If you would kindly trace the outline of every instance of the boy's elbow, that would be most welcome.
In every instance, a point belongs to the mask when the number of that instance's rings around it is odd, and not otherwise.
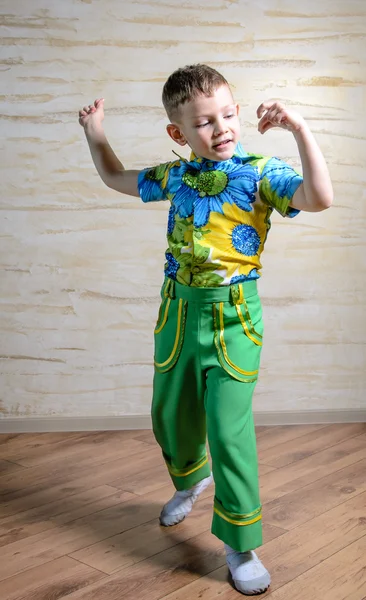
[[[307,199],[308,201],[309,210],[313,212],[320,212],[325,210],[331,207],[334,197],[333,190],[331,187],[329,190],[325,190],[321,193],[317,194],[313,194],[310,198]]]
[[[119,191],[118,188],[118,178],[115,174],[105,173],[102,178],[102,179],[104,183],[108,188],[113,190],[115,191]]]
[[[110,179],[104,178],[106,179],[103,179],[104,184],[110,189],[115,190],[115,186],[112,179],[112,182]]]
[[[319,198],[317,202],[317,208],[319,212],[327,209],[331,207],[332,206],[334,197],[332,192]]]

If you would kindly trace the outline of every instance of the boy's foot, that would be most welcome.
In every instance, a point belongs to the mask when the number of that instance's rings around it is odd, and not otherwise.
[[[176,491],[174,495],[164,506],[160,515],[160,524],[164,526],[171,526],[180,523],[191,512],[193,505],[203,491],[212,483],[213,479],[212,474],[199,482],[190,489],[181,491]]]
[[[263,593],[269,588],[271,581],[270,575],[256,555],[254,551],[242,552],[235,551],[225,543],[226,557],[227,563],[236,588],[240,592],[246,595],[254,595]]]

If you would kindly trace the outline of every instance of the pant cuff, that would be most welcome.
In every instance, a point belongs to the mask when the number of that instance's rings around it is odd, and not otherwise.
[[[261,506],[250,513],[244,514],[238,514],[232,513],[224,509],[222,505],[215,498],[214,507],[214,513],[212,525],[212,533],[235,550],[242,552],[252,550],[262,545],[263,541],[262,536],[262,515]]]
[[[207,453],[202,458],[186,467],[181,469],[176,467],[169,461],[165,459],[170,476],[176,489],[180,491],[189,489],[197,483],[211,474],[211,469],[208,460]]]

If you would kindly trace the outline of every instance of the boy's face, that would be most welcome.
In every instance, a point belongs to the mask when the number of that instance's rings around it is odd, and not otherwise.
[[[174,123],[168,125],[167,130],[171,138],[182,146],[188,144],[196,155],[214,161],[222,161],[230,159],[233,155],[240,136],[240,125],[238,116],[239,106],[235,104],[230,90],[228,86],[224,85],[216,89],[213,96],[208,97],[201,95],[186,103],[179,108],[179,115]]]

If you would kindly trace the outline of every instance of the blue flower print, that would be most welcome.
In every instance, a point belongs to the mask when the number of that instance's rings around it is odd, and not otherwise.
[[[166,199],[166,180],[171,163],[165,163],[149,169],[141,170],[138,176],[138,189],[143,202],[157,201]]]
[[[159,182],[149,178],[145,178],[143,182],[143,197],[145,202],[155,201],[160,198],[163,194],[162,195],[162,190]]]
[[[169,210],[168,219],[168,224],[167,229],[168,235],[171,235],[173,232],[175,224],[175,215],[176,213],[174,205],[171,205]]]
[[[232,277],[230,281],[230,285],[241,283],[252,280],[259,279],[259,275],[257,271],[258,270],[254,268],[246,275],[240,275]]]
[[[263,199],[280,213],[284,216],[295,217],[300,211],[289,206],[289,205],[296,191],[301,184],[303,180],[302,176],[295,171],[291,166],[277,158],[270,158],[267,162],[261,174],[260,187],[260,194]]]
[[[238,224],[232,231],[232,244],[236,251],[246,256],[253,256],[257,254],[260,246],[261,240],[259,234],[253,226],[244,224]]]
[[[279,198],[288,197],[292,198],[295,192],[301,183],[303,178],[289,165],[274,156],[267,163],[262,172],[261,178],[267,177],[270,182],[272,190],[276,193]]]
[[[174,280],[176,280],[177,273],[180,267],[179,263],[170,252],[167,251],[165,255],[167,261],[165,265],[165,275],[170,278]]]
[[[170,183],[173,187],[168,190],[175,194],[173,200],[177,213],[184,218],[194,215],[194,227],[201,227],[207,224],[211,210],[223,214],[222,206],[224,203],[235,204],[240,208],[248,212],[252,210],[251,205],[254,201],[257,188],[257,171],[250,165],[238,164],[232,160],[215,162],[204,159],[184,163],[172,168]]]

